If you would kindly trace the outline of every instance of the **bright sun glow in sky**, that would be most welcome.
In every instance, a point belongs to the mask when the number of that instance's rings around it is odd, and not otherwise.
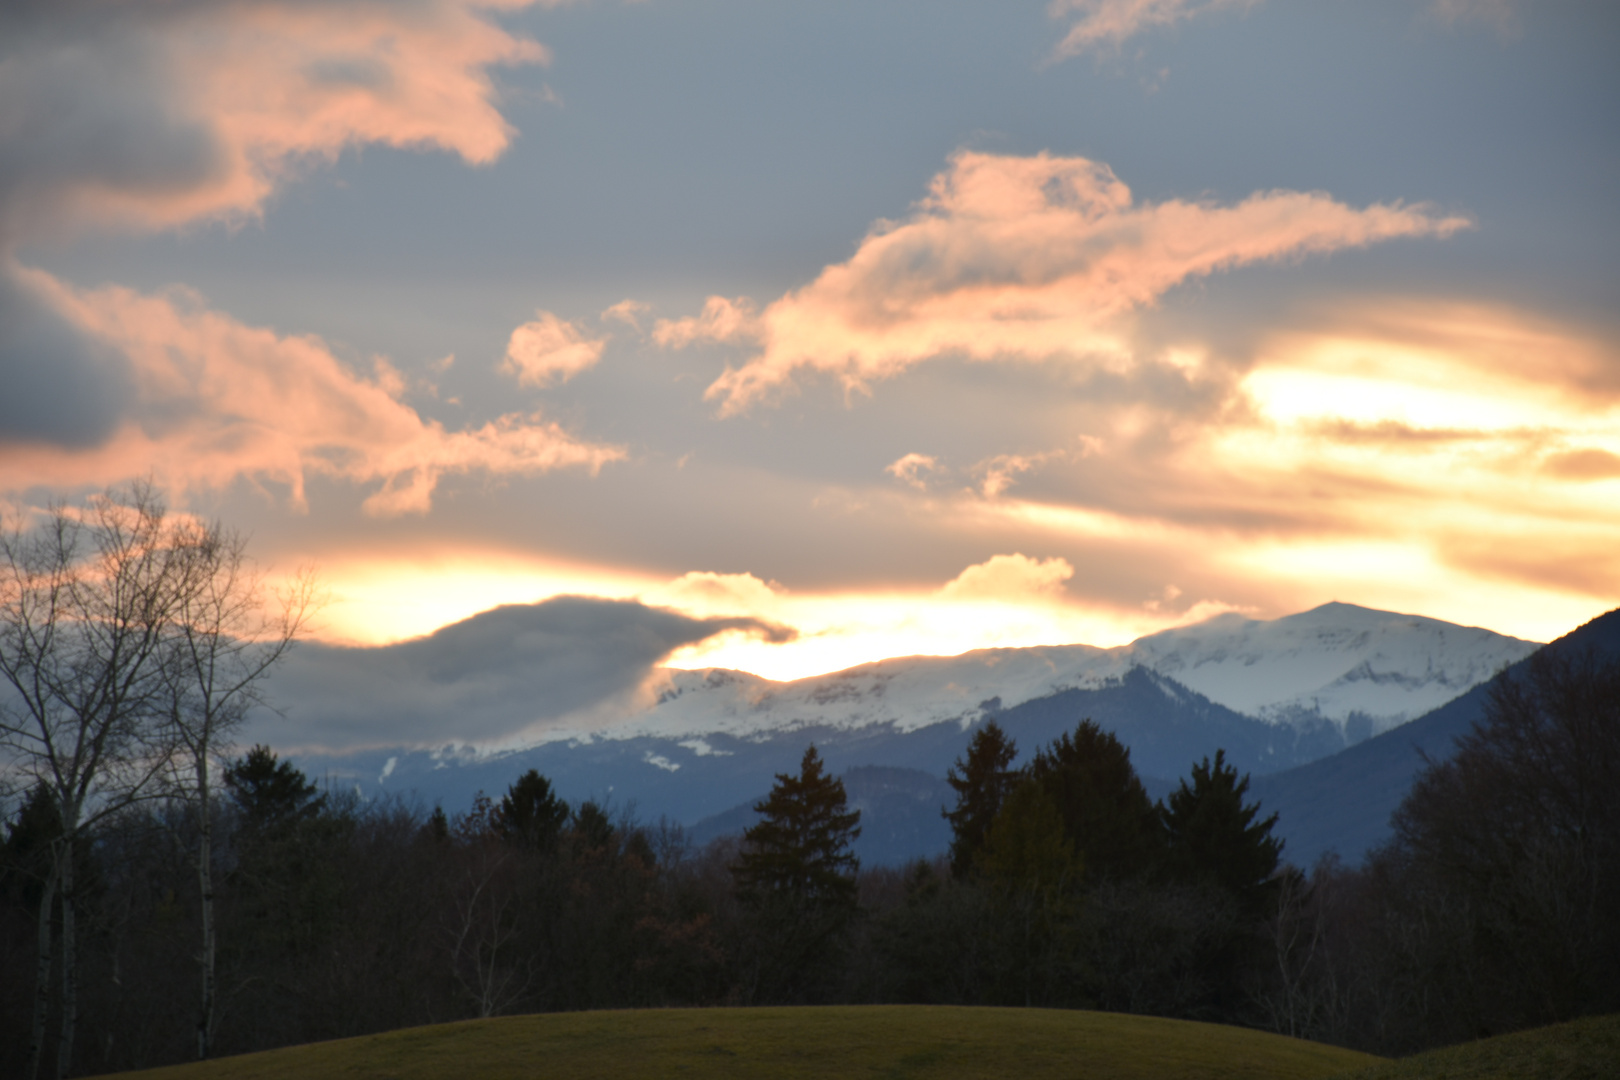
[[[1270,619],[1338,599],[1547,639],[1620,604],[1620,338],[1615,308],[1620,7],[1488,0],[1370,0],[1366,4],[974,1],[931,12],[846,0],[813,4],[283,0],[204,5],[128,0],[113,30],[66,0],[0,16],[1,159],[0,497],[17,513],[149,476],[177,507],[243,528],[268,567],[316,566],[329,596],[317,638],[369,647],[421,636],[496,607],[577,595],[605,600],[639,629],[602,642],[643,666],[732,667],[783,680],[898,655],[1081,641],[1102,647],[1232,610]],[[581,642],[604,632],[587,604],[566,608]]]

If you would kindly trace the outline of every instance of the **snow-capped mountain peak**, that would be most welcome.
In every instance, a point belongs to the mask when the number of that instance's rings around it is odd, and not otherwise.
[[[1094,688],[1122,678],[1134,666],[1142,666],[1235,711],[1273,723],[1317,726],[1332,722],[1351,742],[1387,730],[1439,706],[1537,648],[1535,643],[1428,618],[1334,603],[1271,621],[1226,614],[1190,626],[1164,631],[1111,650],[1079,645],[980,650],[953,657],[910,657],[881,661],[785,684],[734,671],[668,671],[651,708],[601,736],[682,738],[712,733],[744,737],[807,727],[851,730],[884,723],[905,732],[952,720],[965,724],[985,713],[1071,689]]]
[[[1201,623],[1141,638],[1124,648],[1140,663],[1236,711],[1277,723],[1319,717],[1340,725],[1360,727],[1359,737],[1386,731],[1448,701],[1533,651],[1538,644],[1430,618],[1385,612],[1342,603],[1330,603],[1306,612],[1267,621],[1226,614]]]

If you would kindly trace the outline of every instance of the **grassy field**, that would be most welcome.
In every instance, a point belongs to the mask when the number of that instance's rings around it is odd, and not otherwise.
[[[1591,1018],[1446,1048],[1384,1064],[1350,1074],[1342,1080],[1541,1080],[1612,1080],[1620,1075],[1620,1014]]]
[[[1354,1071],[1382,1060],[1365,1054],[1245,1029],[1125,1015],[1055,1010],[883,1006],[855,1007],[616,1011],[525,1016],[431,1026],[128,1074],[146,1080],[413,1080],[450,1077],[565,1080],[604,1077],[766,1077],[799,1080],[843,1078],[1012,1078],[1016,1080],[1303,1080]]]

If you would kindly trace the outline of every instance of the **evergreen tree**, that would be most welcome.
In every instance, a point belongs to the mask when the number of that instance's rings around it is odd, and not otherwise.
[[[325,805],[325,798],[303,772],[289,762],[279,761],[277,755],[267,746],[255,745],[246,755],[230,763],[225,773],[225,782],[239,811],[239,842],[248,844],[289,833],[298,823],[316,817]]]
[[[1191,770],[1192,786],[1184,778],[1159,812],[1165,835],[1170,870],[1188,880],[1212,882],[1233,894],[1250,914],[1262,915],[1274,887],[1270,883],[1278,865],[1283,842],[1270,834],[1277,820],[1276,814],[1257,822],[1259,804],[1243,804],[1250,783],[1248,775],[1239,778],[1236,768],[1224,763],[1224,750],[1218,750],[1213,763],[1207,756]]]
[[[753,807],[762,818],[744,833],[744,850],[733,871],[743,899],[757,901],[770,897],[786,896],[808,904],[853,907],[858,860],[851,850],[852,841],[860,835],[859,811],[848,811],[844,782],[825,773],[822,761],[813,744],[804,754],[799,775],[779,774],[768,798]]]
[[[859,811],[849,811],[843,782],[825,773],[822,760],[812,745],[804,754],[799,775],[779,774],[769,797],[753,807],[762,818],[745,832],[741,854],[732,868],[738,896],[745,909],[742,984],[739,989],[745,1003],[810,1003],[832,999],[842,978],[846,933],[857,911],[856,858],[849,846],[859,834]]]
[[[605,809],[594,801],[586,800],[572,816],[572,832],[575,845],[580,852],[599,852],[617,854],[617,831]]]
[[[1017,754],[1015,743],[994,720],[989,720],[971,739],[965,759],[959,759],[947,773],[947,781],[957,794],[957,808],[943,813],[953,829],[950,858],[953,875],[961,879],[971,873],[978,853],[983,849],[992,824],[1004,801],[1023,775],[1010,767]]]
[[[1283,843],[1270,835],[1277,815],[1256,822],[1259,804],[1243,804],[1250,780],[1224,761],[1224,751],[1218,750],[1213,762],[1207,757],[1192,767],[1190,786],[1184,778],[1167,803],[1157,808],[1165,843],[1165,867],[1178,887],[1203,892],[1209,899],[1197,906],[1204,916],[1194,946],[1183,959],[1182,982],[1190,991],[1177,1010],[1189,1017],[1229,1022],[1243,1019],[1252,999],[1252,989],[1275,963],[1261,930],[1274,912],[1282,881],[1274,877]]]
[[[527,848],[544,851],[553,848],[570,812],[568,804],[556,796],[549,780],[531,768],[515,781],[491,815],[491,826],[502,838]]]
[[[1045,787],[1027,778],[1010,793],[993,821],[979,859],[980,880],[989,891],[999,927],[1000,953],[1005,963],[996,982],[995,1003],[1026,1006],[1074,1004],[1071,996],[1080,971],[1075,950],[1082,863],[1065,831],[1057,807]]]
[[[978,856],[978,867],[988,882],[1008,889],[1033,893],[1050,893],[1073,887],[1081,876],[1082,864],[1065,832],[1055,802],[1038,783],[1027,781],[1015,788],[992,823],[984,846]]]
[[[342,807],[334,811],[314,784],[290,762],[282,761],[266,746],[259,745],[227,766],[223,777],[238,812],[236,842],[237,865],[230,876],[245,925],[243,950],[285,956],[307,953],[333,932],[341,897],[341,854],[355,821]]]
[[[35,784],[6,826],[7,836],[0,848],[0,897],[10,903],[19,903],[30,912],[37,911],[52,864],[51,845],[61,834],[61,815],[50,789],[45,784]]]
[[[448,844],[450,833],[450,826],[448,818],[441,805],[436,805],[422,831],[422,836],[438,844]]]
[[[1066,832],[1088,872],[1121,879],[1139,874],[1152,866],[1158,851],[1157,823],[1154,809],[1130,761],[1130,751],[1112,734],[1088,719],[1081,721],[1073,735],[1066,734],[1036,753],[1030,767],[1030,777],[1040,784],[1056,806]]]

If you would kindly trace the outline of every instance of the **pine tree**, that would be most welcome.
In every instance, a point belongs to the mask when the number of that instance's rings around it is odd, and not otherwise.
[[[953,829],[950,857],[953,875],[961,879],[971,874],[977,855],[985,845],[992,823],[1008,795],[1023,775],[1010,767],[1017,754],[1015,743],[993,719],[973,734],[964,760],[960,758],[947,773],[947,781],[957,793],[957,809],[943,812]]]
[[[984,845],[978,856],[979,868],[989,882],[1011,889],[1034,893],[1049,893],[1071,887],[1080,879],[1082,865],[1063,829],[1056,805],[1040,785],[1026,780],[1014,789],[991,825]]]
[[[251,843],[290,832],[298,823],[316,817],[324,807],[326,797],[318,793],[318,787],[290,762],[280,760],[268,746],[255,745],[246,755],[230,763],[225,773],[225,782],[240,813],[238,843]]]
[[[857,911],[857,859],[850,846],[859,833],[859,811],[849,811],[843,782],[825,773],[822,760],[812,745],[804,754],[799,775],[778,774],[770,796],[753,807],[762,818],[745,832],[741,856],[732,868],[739,898],[746,910],[747,960],[741,991],[747,1002],[809,1003],[831,999],[841,978],[848,930]]]
[[[1008,795],[993,822],[977,859],[978,883],[988,887],[996,919],[1003,964],[997,997],[1002,1003],[1027,1005],[1059,1003],[1076,981],[1075,933],[1083,865],[1065,831],[1058,809],[1048,792],[1039,784],[1026,778]]]
[[[860,835],[860,811],[848,811],[844,782],[825,773],[822,760],[812,744],[804,754],[799,775],[779,774],[768,798],[753,807],[762,818],[744,833],[744,850],[733,870],[742,899],[756,902],[773,897],[788,897],[813,906],[853,907],[858,860],[851,850],[852,841]]]
[[[527,848],[544,851],[552,849],[569,817],[570,809],[566,802],[557,797],[549,780],[531,768],[509,787],[508,792],[490,816],[493,830],[504,839]]]
[[[1250,781],[1224,762],[1224,750],[1218,750],[1213,763],[1207,756],[1191,770],[1192,786],[1184,778],[1159,813],[1168,847],[1170,869],[1189,880],[1213,882],[1236,897],[1251,914],[1262,914],[1273,887],[1269,883],[1279,864],[1282,841],[1270,835],[1277,820],[1276,814],[1257,822],[1259,804],[1243,805]]]
[[[1153,866],[1158,850],[1157,822],[1153,806],[1130,761],[1130,751],[1113,735],[1086,718],[1071,736],[1067,734],[1037,752],[1030,766],[1030,777],[1043,787],[1056,805],[1065,831],[1083,861],[1087,873],[1119,878],[1135,876]]]
[[[234,841],[236,865],[229,878],[242,921],[241,944],[246,952],[286,956],[307,952],[333,932],[342,889],[339,868],[354,818],[339,804],[336,808],[292,762],[282,761],[267,746],[257,745],[246,755],[228,764],[223,776],[238,813]]]
[[[1275,876],[1282,843],[1270,835],[1277,815],[1256,822],[1259,804],[1243,805],[1250,781],[1224,762],[1224,751],[1218,750],[1213,763],[1207,756],[1191,770],[1191,786],[1184,778],[1166,805],[1157,808],[1165,844],[1165,867],[1183,886],[1205,891],[1212,897],[1206,913],[1213,917],[1223,907],[1230,913],[1224,927],[1218,917],[1209,927],[1215,931],[1187,961],[1189,973],[1203,991],[1186,1005],[1189,1016],[1231,1022],[1243,1016],[1250,989],[1275,960],[1261,929],[1274,913],[1283,882]]]

